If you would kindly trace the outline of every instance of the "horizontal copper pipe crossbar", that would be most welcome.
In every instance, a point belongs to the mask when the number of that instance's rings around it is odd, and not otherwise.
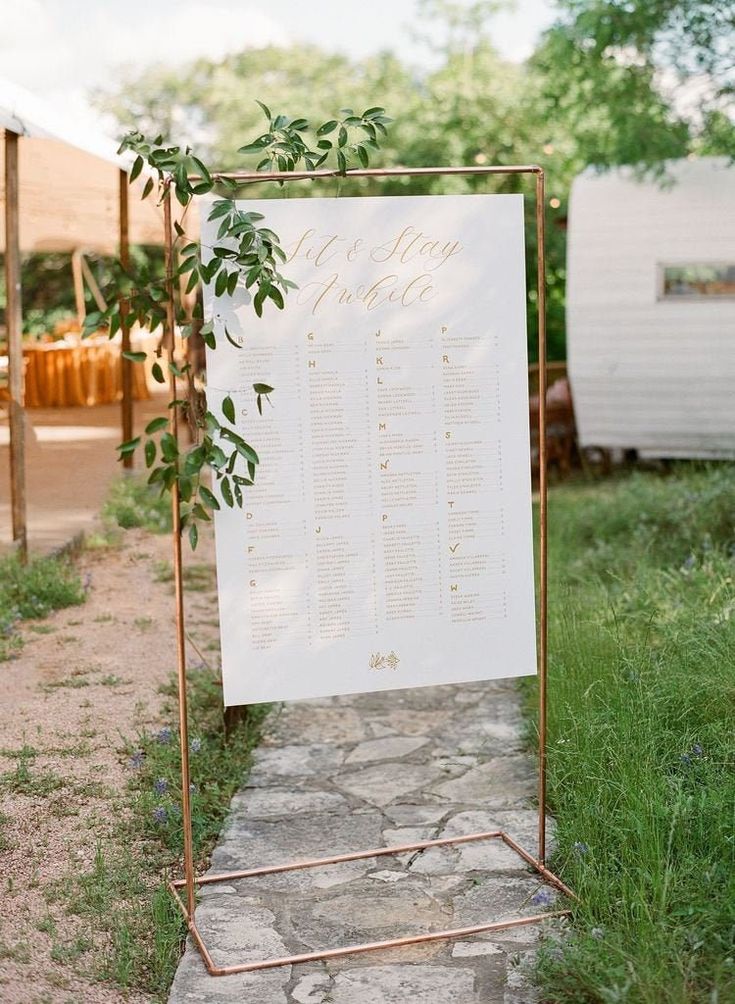
[[[187,923],[188,928],[210,975],[221,976],[262,970],[289,965],[342,957],[381,949],[394,948],[438,940],[451,939],[538,923],[548,919],[569,916],[569,909],[440,931],[411,935],[398,938],[245,963],[223,967],[215,964],[195,923],[177,890],[187,886],[186,879],[170,881],[169,887]],[[574,893],[539,861],[521,847],[506,833],[500,830],[455,837],[448,837],[389,847],[377,848],[316,859],[305,860],[195,878],[194,883],[199,886],[325,866],[376,857],[399,854],[489,839],[500,839],[549,883],[571,899],[577,899]]]
[[[543,173],[543,168],[538,165],[517,165],[503,167],[491,166],[427,167],[365,168],[348,169],[344,174],[334,169],[327,169],[295,171],[249,171],[212,173],[213,180],[231,181],[240,184],[257,182],[307,180],[361,178],[410,177],[489,175],[515,175],[519,174],[538,175]],[[202,180],[199,175],[192,175],[189,180],[196,181]]]

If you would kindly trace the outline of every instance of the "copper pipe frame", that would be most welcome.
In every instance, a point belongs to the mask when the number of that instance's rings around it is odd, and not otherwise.
[[[131,351],[129,308],[127,297],[120,303],[121,335],[121,353],[120,357],[121,377],[121,425],[122,443],[133,439],[133,362],[124,355]],[[121,168],[118,172],[119,257],[121,268],[127,272],[130,266],[129,220],[129,184],[128,173]],[[134,465],[134,454],[130,452],[123,455],[122,461],[124,469],[132,469]]]
[[[282,966],[335,958],[377,950],[399,947],[439,940],[446,940],[533,924],[569,916],[571,911],[567,909],[456,928],[303,953],[227,966],[219,966],[215,964],[197,927],[178,891],[187,885],[186,878],[169,882],[169,888],[187,923],[188,928],[210,975],[220,976],[259,971]],[[317,859],[306,860],[227,873],[203,876],[194,881],[199,886],[320,867],[357,860],[398,854],[489,839],[500,839],[523,860],[537,871],[543,879],[570,899],[577,900],[576,896],[563,882],[523,849],[505,831],[490,831],[464,836],[443,838],[389,847],[378,848]]]
[[[537,270],[536,279],[539,369],[539,520],[538,723],[538,858],[533,857],[502,830],[351,853],[208,876],[197,877],[194,870],[191,810],[180,511],[176,484],[172,493],[179,716],[182,781],[182,814],[184,853],[184,877],[168,884],[210,976],[224,976],[438,940],[444,940],[543,922],[548,919],[569,916],[570,909],[465,927],[228,966],[216,966],[195,923],[196,888],[200,886],[351,861],[487,839],[500,839],[547,882],[572,900],[578,897],[545,866],[546,832],[548,581],[546,406],[547,365],[546,320],[544,169],[537,165],[508,166],[357,169],[346,172],[349,177],[382,178],[386,177],[482,175],[535,175],[535,213],[537,244]],[[164,201],[165,255],[167,306],[166,340],[170,362],[174,354],[173,245],[170,180],[166,182]],[[331,170],[291,172],[242,172],[214,174],[215,179],[240,185],[262,182],[338,178],[344,175]],[[172,408],[170,429],[176,439],[178,434],[176,408]],[[172,399],[176,398],[176,372],[169,370]],[[179,889],[186,889],[186,903],[179,894]]]

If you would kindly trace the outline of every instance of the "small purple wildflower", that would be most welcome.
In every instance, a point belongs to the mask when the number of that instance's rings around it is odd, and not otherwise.
[[[198,790],[197,785],[193,783],[190,783],[189,788],[190,793],[195,794]]]
[[[692,747],[691,754],[696,757],[701,758],[704,754],[703,748],[700,743],[695,743]]]
[[[604,937],[604,929],[599,927],[593,927],[590,932],[591,937],[597,940],[602,940]]]
[[[142,767],[145,760],[145,755],[142,750],[138,750],[130,756],[128,762],[129,766],[134,769],[138,769]]]
[[[691,756],[687,753],[683,753],[680,757],[681,762],[686,765],[690,765],[692,762]]]
[[[168,744],[171,740],[173,735],[172,730],[169,726],[165,726],[160,729],[156,736],[157,741],[162,744]]]
[[[90,572],[86,572],[83,578],[83,588],[85,592],[89,592],[92,586],[92,575]]]
[[[157,823],[162,824],[166,822],[167,816],[166,808],[160,805],[156,806],[152,813],[154,819]]]
[[[154,790],[156,794],[161,795],[165,793],[168,789],[168,785],[167,781],[163,778],[158,778],[154,784]]]
[[[551,891],[546,888],[540,888],[531,899],[531,904],[538,906],[549,906],[553,903],[554,897]]]
[[[193,738],[190,743],[190,751],[195,754],[201,751],[202,746],[202,742],[200,738]]]
[[[589,850],[588,844],[578,841],[573,844],[573,849],[578,855],[583,856],[587,854]]]
[[[694,554],[690,554],[685,560],[682,566],[682,568],[688,571],[694,567],[696,563],[696,558]]]

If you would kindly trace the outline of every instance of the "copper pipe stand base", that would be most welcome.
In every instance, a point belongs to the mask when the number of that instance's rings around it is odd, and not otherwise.
[[[190,933],[200,953],[208,973],[213,976],[223,976],[251,972],[295,964],[335,958],[382,949],[393,948],[432,941],[445,940],[496,930],[500,930],[538,923],[548,919],[569,916],[571,911],[567,909],[453,929],[412,935],[381,941],[354,945],[220,967],[214,963],[195,921],[178,891],[188,886],[185,878],[169,882],[169,888],[185,919]],[[199,886],[317,867],[374,857],[424,850],[428,848],[499,838],[548,883],[573,900],[577,899],[574,893],[539,861],[523,849],[506,833],[498,830],[457,837],[443,838],[404,845],[348,853],[320,859],[306,860],[277,865],[193,878],[194,885]]]

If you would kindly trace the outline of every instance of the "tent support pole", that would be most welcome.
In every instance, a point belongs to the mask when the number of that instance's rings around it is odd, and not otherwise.
[[[122,388],[121,411],[122,442],[127,442],[133,438],[133,376],[132,369],[133,363],[122,354],[131,351],[130,332],[127,303],[123,300],[120,307],[122,339],[121,350],[121,384]],[[130,264],[129,249],[129,220],[128,177],[125,170],[120,169],[118,173],[119,181],[119,255],[122,268],[127,270]],[[132,470],[134,460],[132,451],[123,455],[123,467]]]
[[[9,364],[9,419],[11,500],[13,541],[22,562],[27,562],[26,476],[25,471],[25,425],[23,375],[21,275],[19,233],[19,190],[18,135],[5,129],[5,248],[6,324]]]

